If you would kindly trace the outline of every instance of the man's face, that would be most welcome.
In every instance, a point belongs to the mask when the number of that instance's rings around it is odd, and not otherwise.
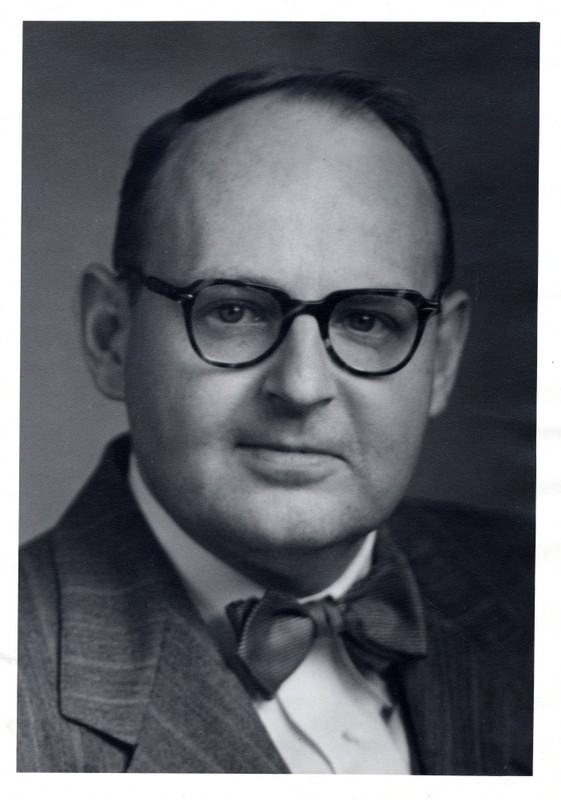
[[[126,360],[126,395],[134,447],[142,473],[155,496],[180,525],[207,548],[234,562],[250,561],[257,554],[326,547],[353,540],[380,524],[401,498],[415,463],[428,415],[443,402],[433,396],[438,323],[431,318],[415,357],[396,374],[374,378],[357,377],[339,368],[327,356],[315,319],[306,315],[296,318],[283,344],[265,362],[233,371],[203,362],[189,344],[180,305],[143,289],[132,308]],[[416,289],[429,299],[436,289],[441,232],[436,203],[422,170],[398,140],[380,122],[355,118],[326,107],[269,96],[241,104],[198,124],[194,135],[177,145],[160,171],[152,191],[152,221],[142,269],[180,287],[200,278],[237,278],[273,285],[302,300],[317,300],[338,289],[376,287]]]

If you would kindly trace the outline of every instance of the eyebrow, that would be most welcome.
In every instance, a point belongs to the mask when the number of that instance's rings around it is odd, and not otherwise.
[[[258,273],[239,272],[235,273],[222,273],[218,270],[212,274],[212,279],[237,280],[247,283],[254,284],[262,284],[288,293],[287,287],[282,285],[275,280],[268,276]],[[211,278],[210,274],[204,275],[197,274],[197,270],[193,270],[192,276],[194,280]]]

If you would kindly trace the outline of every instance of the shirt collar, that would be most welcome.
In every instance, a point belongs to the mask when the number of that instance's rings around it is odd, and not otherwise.
[[[204,620],[210,623],[223,615],[225,606],[235,600],[260,597],[266,592],[265,588],[253,582],[208,551],[189,536],[172,518],[154,497],[141,476],[134,453],[130,455],[129,484],[134,497],[149,526],[163,549],[188,588],[192,598]],[[344,594],[355,582],[365,576],[370,568],[376,534],[373,530],[365,538],[358,552],[342,574],[329,587],[316,594],[300,599],[304,601],[316,600],[328,595],[337,598]]]

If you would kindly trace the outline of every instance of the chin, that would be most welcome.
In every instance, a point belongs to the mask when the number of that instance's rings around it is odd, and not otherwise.
[[[322,503],[320,499],[307,498],[296,502],[292,501],[262,502],[254,508],[246,506],[242,515],[238,520],[242,523],[232,526],[233,513],[225,523],[225,527],[230,529],[230,537],[238,542],[240,546],[247,550],[268,550],[275,552],[300,550],[307,551],[328,549],[359,538],[375,528],[377,516],[373,509],[365,509],[362,514],[357,513],[357,507],[333,503],[333,497]]]

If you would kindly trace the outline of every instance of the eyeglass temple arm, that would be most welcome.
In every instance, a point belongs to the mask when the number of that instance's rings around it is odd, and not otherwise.
[[[131,268],[125,273],[120,273],[117,278],[125,280],[131,277],[139,281],[139,283],[154,292],[176,301],[187,299],[192,299],[191,295],[183,289],[174,287],[152,275],[147,275],[135,268]]]

